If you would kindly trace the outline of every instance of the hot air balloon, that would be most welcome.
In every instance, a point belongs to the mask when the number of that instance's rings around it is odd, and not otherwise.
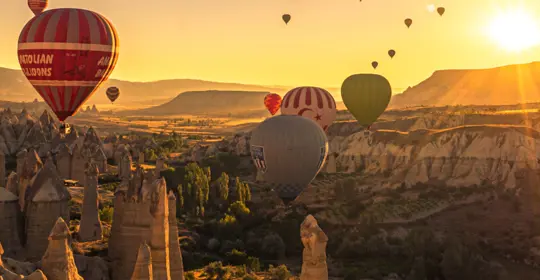
[[[394,57],[396,53],[395,50],[391,49],[388,51],[388,56],[389,54],[390,58],[393,58]]]
[[[412,24],[413,23],[412,19],[408,18],[404,20],[405,25],[409,28]]]
[[[378,67],[378,62],[377,61],[373,61],[371,64],[374,70],[375,69]]]
[[[25,25],[20,34],[18,42],[18,59],[23,72],[32,85],[62,122],[68,117],[73,115],[80,107],[109,76],[114,69],[118,56],[118,39],[116,31],[110,22],[100,14],[87,10],[71,8],[49,10],[33,18]]]
[[[118,88],[116,87],[110,87],[106,90],[106,94],[109,99],[112,103],[119,97],[120,92]]]
[[[283,99],[281,106],[281,115],[297,115],[312,119],[317,123],[326,131],[328,127],[332,124],[336,117],[336,104],[332,95],[327,91],[321,88],[315,87],[298,87],[287,92]]]
[[[366,126],[370,126],[384,111],[388,105],[391,97],[391,87],[387,79],[380,75],[374,74],[355,74],[345,79],[342,85],[341,90],[342,97],[344,104],[361,125]]]
[[[291,16],[288,14],[284,14],[282,17],[283,20],[287,25],[288,23],[291,19]]]
[[[271,114],[271,115],[275,115],[280,108],[282,101],[282,99],[280,95],[271,93],[265,96],[264,100],[264,104],[268,110]]]
[[[38,16],[40,14],[47,8],[48,4],[48,0],[28,0],[28,5],[31,10],[34,14],[36,16]]]
[[[443,7],[438,7],[437,10],[438,14],[441,16],[444,14],[445,10],[445,8]]]
[[[282,200],[287,203],[293,200],[307,187],[317,174],[323,165],[328,152],[328,142],[325,133],[318,124],[309,119],[294,115],[279,115],[265,120],[256,127],[252,132],[250,143],[251,157],[256,167],[262,174],[264,181],[272,186]]]

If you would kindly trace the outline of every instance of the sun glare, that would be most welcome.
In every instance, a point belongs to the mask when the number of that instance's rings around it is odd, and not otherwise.
[[[510,11],[505,11],[495,16],[489,26],[489,35],[500,47],[510,51],[516,51],[518,52],[530,48],[539,44],[540,43],[538,22],[528,13],[523,10],[508,10]]]

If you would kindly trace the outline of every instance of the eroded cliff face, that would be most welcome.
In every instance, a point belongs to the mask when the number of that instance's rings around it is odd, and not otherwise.
[[[418,183],[441,182],[449,186],[462,186],[481,185],[487,183],[504,186],[510,188],[516,187],[515,172],[521,168],[537,169],[540,155],[540,133],[532,128],[512,126],[483,126],[463,126],[440,130],[429,130],[423,129],[410,132],[401,132],[386,130],[378,130],[366,135],[363,131],[354,133],[348,136],[329,136],[330,151],[336,158],[336,168],[338,172],[346,172],[359,171],[372,175],[383,175],[387,177],[383,186],[414,185]]]

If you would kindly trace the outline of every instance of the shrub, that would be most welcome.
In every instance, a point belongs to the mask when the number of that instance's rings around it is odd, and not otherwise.
[[[285,265],[281,265],[277,267],[273,267],[271,264],[268,271],[270,274],[270,276],[272,280],[288,280],[291,276],[291,274],[288,269]]]
[[[247,254],[244,252],[234,249],[231,251],[226,253],[226,255],[228,259],[229,262],[234,265],[242,265],[246,263],[247,261]]]
[[[245,216],[250,214],[250,209],[241,201],[237,201],[233,203],[232,203],[229,208],[229,212],[233,214],[234,216],[238,217]]]
[[[247,258],[246,264],[249,269],[254,272],[259,272],[261,269],[260,261],[259,258],[253,257],[251,257],[251,256]]]
[[[104,207],[104,208],[99,210],[99,216],[101,221],[107,223],[112,223],[113,218],[114,208],[112,207]]]
[[[185,280],[196,280],[195,275],[193,272],[185,272],[184,274]]]

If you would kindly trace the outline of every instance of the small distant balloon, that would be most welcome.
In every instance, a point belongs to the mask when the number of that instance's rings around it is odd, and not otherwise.
[[[287,14],[284,14],[282,17],[283,20],[287,25],[288,23],[291,19],[291,15]]]
[[[395,50],[391,49],[388,51],[388,56],[389,54],[390,58],[393,58],[394,57],[396,53]]]
[[[265,106],[271,114],[271,115],[275,115],[279,110],[281,106],[282,100],[281,96],[277,94],[272,93],[267,95],[266,95],[264,99],[264,104]]]
[[[438,7],[437,10],[438,13],[441,17],[445,12],[445,8],[443,7]]]
[[[409,28],[412,24],[413,23],[412,19],[408,18],[404,20],[405,25]]]
[[[40,14],[47,8],[48,4],[48,0],[28,0],[28,5],[31,10],[34,14],[36,16],[38,16]]]
[[[106,94],[109,100],[113,103],[119,97],[120,91],[117,87],[110,87],[106,90]]]
[[[377,61],[373,61],[371,64],[374,69],[376,69],[378,66],[378,62]]]

